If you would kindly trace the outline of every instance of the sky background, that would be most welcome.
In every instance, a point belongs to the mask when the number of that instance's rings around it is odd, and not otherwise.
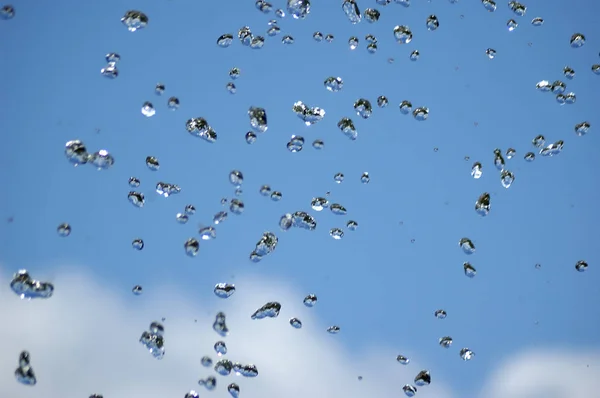
[[[477,1],[415,0],[410,7],[364,0],[357,4],[381,11],[379,22],[351,25],[337,1],[314,2],[306,20],[280,19],[281,35],[266,38],[267,22],[276,15],[258,12],[253,1],[201,2],[178,0],[156,2],[107,0],[96,4],[62,0],[49,4],[14,1],[15,19],[0,21],[1,124],[0,169],[6,192],[0,203],[0,317],[5,321],[0,338],[8,344],[0,361],[0,396],[28,397],[32,388],[18,384],[13,375],[21,350],[29,350],[38,382],[34,391],[52,397],[77,397],[184,396],[191,388],[208,395],[196,381],[215,373],[199,365],[202,355],[214,356],[213,344],[221,339],[211,328],[216,312],[226,312],[231,333],[226,339],[232,360],[255,363],[261,373],[255,380],[219,376],[215,397],[227,397],[226,384],[239,382],[244,398],[404,395],[400,389],[422,369],[430,370],[433,384],[419,389],[417,397],[480,398],[591,397],[599,387],[600,358],[599,259],[593,232],[600,219],[598,207],[597,107],[600,77],[590,71],[600,60],[598,9],[588,1],[554,2],[527,0],[527,16],[515,17],[503,0],[491,14]],[[244,213],[217,225],[217,239],[202,243],[198,257],[186,257],[182,244],[224,208],[219,200],[235,196],[227,175],[233,169],[242,170]],[[116,159],[113,168],[99,172],[91,166],[72,167],[63,155],[66,141],[80,138],[91,152],[106,148]],[[55,283],[55,295],[48,300],[22,301],[9,289],[11,274],[24,267],[34,278]],[[165,360],[157,362],[137,341],[150,322],[165,317]],[[562,154],[528,163],[522,159],[537,134],[565,142]],[[245,26],[268,40],[260,51],[244,47],[236,38],[229,49],[216,46],[217,37]],[[577,96],[576,104],[560,106],[552,95],[534,89],[539,80],[563,80]],[[517,177],[509,189],[503,188],[493,164],[493,149],[511,147],[518,152],[506,165]],[[252,146],[245,143],[250,105],[266,108],[269,128]],[[305,210],[317,219],[316,231],[278,229],[280,215]],[[247,258],[264,231],[272,231],[280,238],[276,251],[255,265]],[[186,133],[185,121],[203,116],[219,134],[214,145]],[[290,109],[297,100],[326,110],[324,120],[308,128]],[[351,108],[357,98],[368,98],[375,107],[379,95],[386,95],[391,103],[364,121]],[[310,200],[325,194],[348,209],[347,217],[311,210]],[[149,26],[132,34],[119,20],[131,8],[149,16]],[[138,210],[127,201],[129,176],[139,177],[147,205]],[[251,321],[250,314],[268,301],[279,301],[283,306],[279,318]],[[421,123],[397,110],[402,99],[430,109],[429,119]],[[100,75],[106,52],[120,53],[119,77],[113,81]],[[336,126],[341,117],[352,117],[360,135],[350,142]],[[476,199],[484,192],[491,193],[491,213],[483,219],[473,210]],[[392,32],[395,25],[410,25],[414,36],[410,44],[396,44]],[[153,191],[158,181],[181,185],[182,193],[165,199]],[[237,293],[223,301],[211,292],[216,282],[236,283]],[[322,82],[329,76],[342,77],[345,87],[338,93],[327,92]],[[177,224],[174,216],[190,203],[198,210],[186,225]],[[242,69],[234,96],[225,89],[232,66]],[[303,151],[291,154],[285,147],[292,134],[306,139]],[[467,257],[457,245],[462,237],[472,238],[478,251]],[[278,203],[258,193],[264,183],[284,194]],[[378,37],[378,53],[368,54],[364,38],[368,33]],[[569,37],[578,31],[587,37],[585,46],[571,49]],[[592,126],[586,137],[575,136],[574,125],[587,120]],[[474,161],[483,163],[483,178],[474,181],[469,172]],[[145,100],[153,103],[157,114],[148,119],[139,112]],[[425,20],[432,13],[441,21],[437,31],[426,31]],[[55,230],[60,223],[71,223],[72,235],[61,239]],[[470,261],[479,273],[471,280],[463,274],[463,261]],[[161,169],[152,172],[144,165],[146,156],[158,157]],[[301,304],[306,293],[318,295],[318,305],[309,309]],[[471,362],[461,361],[458,351],[467,346],[477,354]],[[335,35],[333,43],[313,41],[314,31]],[[167,110],[167,99],[175,95],[182,102],[178,111]],[[449,335],[455,340],[450,350],[439,347],[438,338]],[[328,235],[332,227],[344,228],[345,236],[337,242]],[[287,322],[290,317],[300,317],[305,327],[296,331]],[[577,72],[572,81],[561,74],[567,64]],[[578,259],[589,262],[588,272],[575,272]],[[142,237],[146,248],[136,252],[130,243]],[[348,37],[359,37],[359,49],[349,50]],[[309,145],[317,137],[326,143],[320,152]],[[404,367],[394,360],[401,353],[412,361]],[[153,92],[158,81],[167,87],[162,97]],[[334,323],[342,328],[337,336],[324,331]],[[505,26],[511,17],[520,24],[512,33]],[[359,222],[356,232],[345,229],[348,219]],[[437,308],[448,311],[443,321],[432,315]],[[280,43],[285,33],[294,36],[294,45]],[[136,283],[145,289],[140,297],[130,293]],[[540,28],[529,23],[538,15],[546,21]],[[413,49],[422,54],[416,63],[408,59]],[[488,47],[498,52],[492,61],[484,53]],[[370,184],[360,183],[362,172],[370,173]],[[340,171],[346,176],[340,185],[332,177]],[[274,8],[285,7],[285,1],[272,1]]]

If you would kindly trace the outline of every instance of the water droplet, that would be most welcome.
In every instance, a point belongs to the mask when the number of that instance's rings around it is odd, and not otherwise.
[[[311,4],[309,0],[287,0],[287,10],[290,15],[295,19],[303,19],[307,17],[310,11]]]
[[[14,274],[10,284],[11,290],[21,298],[30,300],[34,298],[40,298],[45,299],[49,298],[53,295],[54,285],[49,282],[43,282],[32,279],[26,270],[20,270]]]
[[[435,317],[439,319],[444,319],[448,316],[447,315],[446,311],[442,309],[439,309],[434,312]]]
[[[499,150],[498,148],[494,150],[494,164],[497,170],[502,171],[504,170],[505,166],[505,162],[500,149]]]
[[[567,66],[566,65],[563,69],[563,73],[566,78],[570,80],[574,78],[576,73],[575,72],[571,67]]]
[[[518,16],[524,16],[526,13],[526,7],[522,4],[516,1],[511,1],[508,3],[509,7],[514,14]]]
[[[542,135],[537,135],[532,141],[532,145],[537,148],[541,148],[545,143],[545,137]]]
[[[240,200],[236,198],[232,198],[234,199],[231,199],[229,209],[232,214],[239,215],[243,213],[245,207],[244,203]]]
[[[157,322],[152,322],[150,325],[149,330],[143,332],[139,340],[140,343],[145,346],[148,351],[152,354],[154,358],[159,359],[159,360],[163,358],[165,353],[164,342],[164,329],[163,325]]]
[[[214,293],[217,297],[225,299],[229,297],[235,293],[236,289],[234,284],[224,283],[219,283],[215,285],[214,289]]]
[[[469,255],[474,253],[476,249],[475,250],[475,246],[473,243],[470,239],[465,237],[465,238],[460,239],[459,244],[464,253]]]
[[[323,141],[319,139],[315,139],[312,144],[312,147],[315,149],[320,150],[324,148],[324,143]]]
[[[587,134],[588,133],[591,126],[589,122],[585,121],[584,122],[578,123],[575,126],[575,133],[579,136],[583,136]]]
[[[346,117],[344,117],[338,122],[337,127],[341,130],[343,134],[351,140],[356,140],[358,136],[358,133],[351,119]]]
[[[233,398],[239,398],[240,391],[240,387],[235,383],[232,383],[228,385],[227,389],[230,394]]]
[[[184,210],[187,215],[194,215],[196,211],[196,209],[193,205],[189,204],[187,205],[186,205]]]
[[[477,271],[476,270],[469,262],[464,262],[463,265],[464,272],[467,277],[472,278],[475,276],[476,276]]]
[[[418,121],[425,121],[428,117],[429,113],[429,109],[425,107],[418,107],[413,110],[413,117]]]
[[[286,17],[285,16],[285,14],[284,10],[280,9],[277,9],[275,13],[277,17],[282,18]]]
[[[215,377],[214,376],[210,376],[205,379],[200,379],[198,382],[199,385],[204,386],[207,390],[211,391],[215,389],[216,385],[217,382]]]
[[[61,237],[68,237],[71,233],[71,226],[67,223],[61,223],[57,228],[57,234]]]
[[[352,24],[356,24],[361,22],[362,17],[359,9],[357,4],[355,0],[344,0],[342,4],[342,9],[348,19]]]
[[[267,121],[267,115],[265,109],[251,106],[248,111],[248,115],[250,119],[250,123],[252,128],[257,132],[262,133],[266,132],[268,128]]]
[[[134,177],[130,177],[128,181],[129,186],[133,188],[135,188],[139,187],[141,182],[140,181],[138,178]]]
[[[497,51],[491,48],[487,48],[489,49],[486,49],[486,55],[487,55],[489,59],[494,59],[496,55]]]
[[[370,8],[368,8],[364,10],[364,17],[366,21],[370,23],[374,23],[378,21],[380,17],[380,12],[376,9]]]
[[[144,247],[144,242],[142,239],[138,238],[137,238],[132,241],[132,246],[134,249],[139,251],[143,249]]]
[[[155,188],[156,192],[160,195],[166,198],[172,195],[173,195],[177,194],[181,192],[181,188],[177,185],[163,182],[158,182]]]
[[[321,211],[329,205],[328,200],[322,197],[316,197],[311,200],[311,207],[316,211]]]
[[[202,240],[209,240],[216,239],[216,230],[214,227],[210,226],[204,226],[206,227],[201,227],[199,230],[199,234]]]
[[[278,191],[273,191],[270,196],[271,200],[276,201],[280,201],[282,198],[282,193]]]
[[[142,286],[138,285],[135,285],[132,289],[132,293],[137,296],[142,294],[143,290]]]
[[[402,387],[402,389],[403,391],[407,397],[413,397],[415,396],[417,392],[417,388],[411,385],[407,384]]]
[[[529,152],[524,155],[524,160],[528,162],[533,162],[531,161],[535,160],[535,154],[533,152]]]
[[[235,94],[237,90],[237,89],[234,83],[230,82],[229,81],[226,85],[226,90],[231,94]]]
[[[189,218],[187,214],[183,213],[177,213],[176,216],[176,221],[181,224],[185,224],[188,222]]]
[[[290,325],[295,328],[298,329],[300,329],[302,326],[302,322],[297,318],[291,318],[289,321]]]
[[[125,25],[130,32],[134,32],[147,26],[149,20],[147,16],[143,12],[134,10],[131,10],[126,12],[124,16],[121,18],[121,22]]]
[[[354,50],[358,47],[359,43],[359,39],[357,37],[353,36],[349,38],[348,43],[350,50]]]
[[[591,66],[591,68],[592,72],[597,75],[600,75],[600,64],[595,64]]]
[[[330,205],[330,209],[333,214],[338,215],[346,215],[347,211],[345,207],[340,204],[336,203],[334,203]]]
[[[317,31],[313,33],[313,39],[318,42],[321,42],[323,39],[323,34],[321,32]]]
[[[417,375],[414,380],[414,381],[417,386],[425,386],[430,384],[431,383],[431,379],[430,372],[427,370],[421,370]]]
[[[354,110],[356,111],[357,115],[361,116],[363,119],[367,119],[371,116],[372,112],[372,107],[370,101],[367,100],[363,98],[361,98],[354,102]]]
[[[233,35],[231,34],[222,34],[217,40],[217,45],[220,47],[224,48],[228,47],[232,44],[233,40]]]
[[[145,116],[147,117],[151,117],[155,115],[156,111],[152,103],[147,101],[145,101],[141,109],[141,113]]]
[[[575,269],[579,272],[583,272],[587,270],[588,266],[588,264],[587,262],[583,260],[579,260],[575,265]]]
[[[262,185],[259,190],[259,193],[263,196],[270,196],[271,194],[271,189],[269,185]]]
[[[334,181],[339,184],[344,181],[344,174],[339,172],[334,175]]]
[[[190,390],[184,397],[185,398],[199,398],[199,394],[195,391],[194,390]],[[101,398],[103,397],[98,397]],[[91,396],[90,398],[92,398]]]
[[[9,5],[5,5],[0,8],[0,19],[7,20],[14,18],[15,14],[15,11],[13,6]]]
[[[544,22],[543,18],[539,17],[536,17],[532,19],[531,23],[532,25],[537,27],[542,26]]]
[[[570,46],[573,48],[578,48],[582,47],[585,43],[586,40],[584,35],[580,33],[576,33],[571,36],[570,41]]]
[[[507,21],[507,28],[509,31],[513,31],[518,27],[518,23],[513,19],[511,19]]]
[[[17,368],[14,373],[16,378],[19,383],[32,386],[36,384],[37,382],[33,369],[30,364],[30,354],[26,351],[21,351],[19,358],[19,364]]]
[[[410,55],[409,58],[411,61],[416,61],[418,60],[420,56],[420,52],[417,50],[413,50]]]
[[[482,194],[481,194],[475,204],[475,209],[478,214],[482,216],[486,216],[489,214],[490,210],[490,194],[486,192]]]
[[[403,355],[397,355],[396,359],[398,363],[402,364],[403,365],[407,365],[410,363],[410,359],[407,357]]]
[[[411,102],[407,100],[404,100],[400,103],[399,108],[400,112],[405,115],[411,113],[412,109],[412,104]]]
[[[330,236],[336,240],[339,240],[343,238],[344,234],[343,230],[339,228],[332,228],[330,231]]]
[[[143,194],[139,192],[131,191],[130,191],[128,195],[128,199],[130,203],[136,207],[140,208],[144,206],[145,202],[145,199]]]
[[[66,143],[65,148],[65,155],[70,163],[75,166],[82,165],[88,163],[89,155],[83,142],[76,140],[71,140]]]
[[[304,142],[305,142],[304,138],[300,136],[292,135],[291,139],[290,140],[287,144],[286,146],[289,151],[293,153],[300,152],[303,148]]]
[[[338,77],[327,77],[329,78],[325,79],[324,84],[327,90],[332,92],[336,92],[340,91],[343,87],[343,82],[342,78]]]
[[[386,96],[385,96],[382,95],[377,98],[377,103],[378,107],[383,108],[388,107],[386,106],[390,103],[389,102]]]
[[[407,44],[411,42],[413,36],[412,32],[408,26],[404,25],[399,25],[394,27],[393,33],[396,40],[399,44]]]
[[[281,304],[277,302],[269,302],[264,305],[258,309],[251,315],[251,319],[255,320],[259,319],[263,319],[267,317],[271,318],[275,318],[279,315],[281,308]]]
[[[205,367],[211,367],[213,363],[213,362],[211,358],[207,356],[203,356],[201,359],[201,365]]]
[[[214,349],[218,356],[221,356],[227,354],[227,348],[225,342],[221,341],[219,341],[214,344]]]
[[[218,312],[216,315],[215,320],[213,324],[213,330],[219,334],[220,336],[225,337],[229,334],[229,330],[226,324],[226,315],[222,312]]]
[[[293,104],[292,111],[304,122],[306,126],[310,126],[318,122],[324,118],[326,111],[318,107],[310,107],[305,104],[301,101],[298,101]]]
[[[217,362],[214,367],[215,372],[223,376],[228,376],[231,372],[233,368],[233,365],[231,361],[227,359],[222,359]]]
[[[115,161],[113,156],[106,150],[102,149],[89,156],[88,163],[95,167],[99,170],[106,170],[113,166]]]
[[[495,11],[497,7],[495,1],[491,0],[482,0],[482,4],[486,10],[490,12],[494,12]]]
[[[340,332],[340,327],[336,325],[333,325],[327,328],[327,332],[331,334],[336,334]]]
[[[449,336],[444,336],[439,339],[439,345],[444,348],[450,348],[453,342],[453,339]]]
[[[358,227],[358,223],[356,221],[350,220],[349,220],[346,225],[349,230],[351,231],[355,231]]]
[[[361,183],[366,184],[368,184],[370,181],[370,177],[368,172],[363,172],[360,178]]]
[[[229,179],[230,183],[236,187],[241,187],[242,184],[244,179],[242,172],[238,170],[234,170],[229,173]]]
[[[191,238],[187,239],[184,245],[185,252],[188,256],[193,257],[195,257],[199,252],[199,242],[194,238]]]
[[[312,294],[308,294],[303,300],[303,304],[307,307],[312,307],[317,303],[318,299],[316,295]]]
[[[245,136],[245,139],[248,144],[252,144],[256,142],[257,138],[257,136],[255,133],[251,132],[247,132]]]
[[[536,89],[543,92],[547,92],[552,90],[552,84],[550,84],[550,82],[546,80],[541,80],[543,81],[539,81],[536,85]]]
[[[515,177],[513,173],[507,170],[503,170],[501,174],[501,182],[504,188],[508,188],[507,189],[511,186],[515,179]]]
[[[462,348],[460,351],[460,356],[464,361],[468,361],[472,359],[473,359],[474,355],[475,355],[473,351],[472,351],[468,348]]]
[[[439,22],[438,18],[434,15],[430,15],[427,19],[426,22],[426,26],[429,31],[433,31],[437,29],[439,26]]]
[[[153,171],[157,171],[160,167],[160,166],[159,162],[157,158],[152,156],[147,156],[145,161],[148,168]]]
[[[330,43],[334,40],[334,35],[332,34],[328,34],[325,36],[325,40]]]

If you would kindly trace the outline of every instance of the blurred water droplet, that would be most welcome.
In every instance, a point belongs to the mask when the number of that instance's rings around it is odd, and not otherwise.
[[[318,107],[312,107],[308,106],[301,101],[298,101],[293,104],[292,111],[301,119],[302,119],[306,126],[310,126],[318,122],[324,118],[325,114],[325,110]]]
[[[224,211],[218,211],[213,217],[213,222],[216,226],[217,225],[223,222],[227,219],[228,215],[228,213]]]
[[[564,143],[561,139],[543,148],[540,152],[540,156],[551,157],[557,155],[563,150]]]
[[[361,116],[363,119],[367,119],[371,116],[372,112],[372,108],[371,103],[367,99],[361,98],[357,100],[356,100],[354,104],[354,110],[356,111],[357,115]]]
[[[336,240],[339,240],[343,238],[344,234],[343,230],[339,228],[335,227],[337,228],[331,228],[330,231],[330,236]]]
[[[409,58],[411,61],[416,61],[418,60],[420,56],[420,52],[417,50],[413,50],[410,55]]]
[[[447,315],[446,311],[442,309],[439,309],[434,312],[435,317],[439,319],[444,319],[448,316]]]
[[[196,209],[193,205],[189,204],[187,205],[186,205],[184,210],[187,215],[194,215],[196,211]]]
[[[333,325],[327,328],[327,332],[331,334],[336,334],[340,332],[340,327],[336,325]]]
[[[472,278],[475,276],[476,276],[477,271],[476,270],[469,262],[464,262],[463,265],[464,272],[467,277]]]
[[[387,107],[387,106],[389,103],[388,98],[385,96],[382,95],[377,98],[377,103],[378,107],[383,108]]]
[[[257,136],[255,133],[251,132],[247,132],[245,136],[245,139],[248,144],[252,144],[256,142],[257,138]]]
[[[579,260],[575,265],[575,269],[579,272],[583,272],[587,270],[588,266],[588,264],[587,262],[583,260]]]
[[[370,177],[368,172],[363,172],[360,178],[361,183],[366,184],[368,184],[370,181]]]
[[[263,196],[270,196],[271,194],[271,189],[269,185],[262,185],[259,190],[259,193]]]
[[[142,286],[138,285],[135,285],[132,289],[132,293],[137,296],[141,295],[143,291],[143,290]]]
[[[334,40],[334,35],[332,34],[328,34],[325,36],[325,40],[330,43]]]
[[[344,174],[339,172],[334,175],[334,181],[339,184],[339,183],[343,182],[344,178]]]
[[[121,19],[121,21],[127,28],[130,32],[134,32],[147,26],[149,20],[147,16],[143,12],[134,10],[128,10],[125,14]]]
[[[524,16],[526,13],[526,6],[516,1],[509,1],[508,5],[510,9],[515,15],[520,16]]]
[[[411,113],[412,109],[412,104],[411,102],[407,100],[404,100],[400,103],[399,108],[400,112],[405,115]]]
[[[139,340],[140,343],[145,346],[148,351],[152,354],[154,358],[159,359],[159,360],[163,358],[165,353],[164,342],[164,329],[163,325],[157,322],[152,322],[150,325],[149,330],[143,332]]]
[[[350,220],[349,220],[346,225],[349,230],[351,231],[355,231],[358,227],[358,223],[356,221]]]
[[[286,146],[289,151],[293,153],[300,152],[303,148],[304,142],[305,142],[304,138],[300,136],[292,135],[291,139],[290,140],[287,144]]]
[[[336,203],[332,203],[329,207],[332,213],[336,215],[346,215],[347,211],[345,207],[340,204]]]
[[[71,226],[67,223],[61,223],[57,228],[57,234],[61,237],[68,237],[71,233]]]
[[[209,240],[216,239],[216,230],[214,227],[210,226],[206,226],[199,229],[199,234],[202,240]]]
[[[324,143],[323,141],[319,139],[315,139],[312,144],[312,147],[315,149],[320,150],[324,148]]]
[[[487,11],[492,12],[496,11],[497,6],[496,5],[495,1],[491,0],[482,0],[482,4]]]
[[[453,342],[453,339],[449,336],[444,336],[439,339],[439,345],[444,348],[450,348]]]
[[[524,160],[528,162],[533,162],[531,161],[535,160],[535,154],[533,152],[529,152],[524,155]]]
[[[570,41],[570,46],[573,48],[578,48],[582,47],[585,43],[586,39],[584,35],[580,33],[576,33],[571,36]]]
[[[491,48],[487,48],[489,49],[486,49],[486,55],[487,55],[489,59],[494,59],[496,55],[497,51]]]
[[[463,359],[464,361],[468,361],[472,359],[473,359],[474,355],[475,355],[473,351],[472,351],[468,348],[462,348],[459,353],[462,360]]]
[[[585,121],[584,122],[578,123],[575,126],[575,133],[579,136],[583,136],[587,134],[588,133],[591,126],[589,122]]]
[[[184,397],[185,398],[199,398],[199,394],[195,391],[194,390],[190,390]],[[91,396],[90,398],[92,398]]]
[[[184,244],[185,253],[189,256],[192,257],[196,257],[199,252],[199,242],[194,238],[188,238]]]
[[[226,90],[231,94],[235,94],[237,90],[237,89],[234,83],[230,82],[229,81],[226,85]]]
[[[600,75],[600,64],[595,64],[591,66],[591,68],[592,72],[597,75]]]
[[[309,0],[287,0],[287,10],[290,15],[295,19],[303,19],[307,17],[310,12],[311,4]]]
[[[143,240],[139,238],[137,238],[132,241],[132,248],[139,251],[143,249],[145,245]]]
[[[200,386],[204,386],[207,390],[211,391],[215,389],[216,385],[217,382],[215,377],[214,376],[210,376],[205,379],[201,379],[197,382]]]
[[[181,192],[181,188],[177,185],[163,182],[158,182],[155,188],[156,192],[160,195],[166,198],[172,195],[173,195],[177,194]]]
[[[512,32],[513,31],[518,27],[518,23],[513,19],[511,19],[507,21],[507,29]]]
[[[0,19],[7,20],[14,18],[15,14],[15,11],[13,6],[9,5],[5,5],[0,8]]]
[[[205,367],[211,367],[213,363],[213,362],[211,358],[207,356],[203,356],[201,359],[201,365]]]
[[[399,363],[403,365],[407,365],[410,363],[410,359],[407,357],[403,355],[397,355],[396,360]]]
[[[532,19],[531,23],[532,25],[537,27],[542,26],[544,22],[543,18],[539,17],[536,17]]]
[[[222,312],[220,312],[216,314],[215,320],[213,324],[213,330],[223,337],[227,336],[229,332],[229,330],[226,324],[226,315]]]
[[[22,351],[19,357],[18,366],[14,373],[17,380],[20,384],[32,386],[36,384],[37,380],[34,373],[30,363],[30,354],[26,351]]]
[[[286,35],[282,37],[282,43],[285,44],[293,44],[294,42],[294,38],[290,35]]]

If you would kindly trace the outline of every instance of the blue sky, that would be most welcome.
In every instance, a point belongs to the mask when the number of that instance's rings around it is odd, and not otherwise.
[[[6,291],[11,274],[24,267],[36,278],[55,282],[55,296],[46,303],[20,301],[15,295],[0,312],[7,316],[33,306],[63,305],[48,311],[61,315],[76,303],[58,298],[61,294],[102,307],[103,297],[87,297],[83,291],[61,286],[68,270],[91,282],[134,318],[166,316],[167,342],[171,312],[183,328],[195,313],[206,321],[221,309],[237,314],[243,306],[259,308],[267,300],[280,300],[284,309],[276,322],[285,326],[305,294],[316,293],[320,299],[310,315],[321,328],[303,328],[299,333],[314,333],[332,345],[353,357],[376,350],[397,392],[422,369],[429,369],[450,395],[478,398],[499,364],[528,351],[594,352],[600,349],[598,300],[598,255],[593,238],[600,214],[594,200],[598,193],[597,110],[599,77],[590,68],[600,62],[595,6],[581,0],[566,2],[527,1],[527,15],[517,18],[502,1],[494,13],[487,12],[479,2],[413,1],[410,7],[359,0],[361,10],[371,6],[382,12],[379,22],[351,25],[338,2],[314,2],[306,20],[280,19],[281,35],[266,37],[267,23],[275,14],[261,14],[250,0],[231,3],[180,1],[106,1],[95,5],[66,1],[35,5],[15,0],[15,18],[0,21],[2,63],[0,118],[4,135],[0,163],[5,188],[0,229],[0,267]],[[220,199],[235,194],[227,176],[232,169],[242,170],[244,213],[217,225],[217,239],[202,243],[197,258],[186,257],[182,244],[223,209]],[[64,144],[80,138],[91,152],[105,148],[116,158],[112,169],[98,172],[90,166],[72,167],[64,157]],[[245,47],[236,39],[230,48],[218,48],[216,38],[247,25],[267,41],[260,51]],[[252,146],[245,143],[250,105],[267,109],[269,129]],[[549,143],[564,139],[564,151],[557,156],[524,162],[524,153],[534,150],[530,140],[542,133]],[[493,149],[511,147],[518,152],[506,165],[517,177],[509,189],[503,188],[493,164]],[[563,80],[578,97],[574,105],[559,105],[551,94],[534,89],[539,80]],[[318,220],[316,231],[278,229],[281,214],[306,210]],[[247,258],[264,230],[280,237],[276,251],[256,265]],[[203,116],[219,134],[214,145],[186,133],[186,120]],[[15,367],[19,352],[44,337],[11,332],[14,343],[2,362],[2,369]],[[326,110],[324,120],[307,128],[290,108],[297,100]],[[390,104],[363,121],[351,108],[358,98],[368,98],[374,106],[380,94],[388,97]],[[325,193],[348,209],[347,217],[311,210],[310,200]],[[130,9],[143,11],[150,19],[147,27],[131,34],[119,20]],[[147,204],[138,210],[127,201],[129,176],[139,177]],[[112,81],[99,74],[106,52],[120,53],[119,77]],[[403,99],[430,109],[428,121],[419,122],[397,109]],[[180,184],[182,193],[164,199],[153,191],[157,181]],[[351,117],[360,135],[350,142],[336,127],[341,117]],[[217,282],[235,283],[239,291],[224,302],[211,292]],[[484,192],[491,193],[491,213],[484,219],[474,212],[474,202]],[[395,25],[410,25],[414,36],[410,44],[396,44],[392,32]],[[26,394],[9,372],[0,378],[0,392]],[[342,77],[345,87],[338,93],[327,92],[322,82],[329,76]],[[190,203],[198,210],[186,225],[177,224],[174,216]],[[283,200],[275,203],[257,192],[264,183],[283,193]],[[306,143],[302,152],[290,153],[285,146],[292,135],[304,136]],[[225,89],[232,66],[242,69],[234,96]],[[468,257],[457,246],[462,237],[472,238],[478,251]],[[586,36],[586,44],[577,50],[569,47],[570,36],[578,31]],[[359,361],[344,368],[353,377],[370,373]],[[369,33],[377,36],[379,51],[369,55],[364,37]],[[464,260],[477,267],[477,277],[468,280],[461,271]],[[416,363],[399,370],[394,357],[406,353]],[[474,161],[483,163],[483,178],[474,181],[469,172]],[[208,352],[219,336],[209,333],[196,359]],[[475,350],[475,360],[462,362],[457,352],[464,346]],[[145,100],[153,103],[157,114],[148,119],[139,112]],[[67,239],[56,235],[56,227],[67,221],[74,231]],[[590,121],[591,131],[581,138],[574,134],[574,125]],[[428,32],[424,22],[431,13],[439,18],[440,28]],[[335,35],[333,43],[313,41],[314,31]],[[448,351],[439,347],[436,340],[449,334],[455,341]],[[344,228],[345,237],[337,242],[327,234],[332,227]],[[171,95],[180,98],[180,109],[170,112],[165,104]],[[145,157],[157,156],[160,170],[149,171]],[[573,267],[579,259],[591,264],[587,272],[577,273]],[[324,331],[331,323],[341,326],[341,333],[332,337]],[[143,251],[132,250],[131,241],[139,237],[146,243]],[[353,35],[360,39],[359,47],[351,52],[346,41]],[[572,81],[561,74],[567,64],[577,72]],[[432,312],[441,308],[449,312],[446,320],[435,319]],[[144,287],[143,295],[133,298],[130,289],[138,283]],[[318,137],[326,143],[320,152],[309,146]],[[167,392],[182,395],[190,388],[182,384]],[[162,97],[153,92],[158,81],[167,87]],[[294,36],[294,45],[280,43],[285,33]],[[506,22],[513,17],[520,26],[508,32]],[[358,221],[358,230],[345,230],[346,221]],[[539,15],[545,24],[536,28],[529,22]],[[247,382],[246,397],[260,396]],[[420,50],[418,62],[408,60],[412,50]],[[342,184],[333,182],[337,171],[346,175]],[[498,52],[492,61],[484,53],[488,47]],[[370,184],[360,183],[362,172],[370,173]],[[154,302],[164,302],[161,311],[150,311]],[[153,319],[142,318],[140,334]],[[265,385],[277,377],[262,373]],[[576,357],[573,367],[589,365]],[[417,396],[435,394],[424,387]],[[276,0],[273,8],[284,7],[284,1]],[[143,351],[133,336],[133,349]]]

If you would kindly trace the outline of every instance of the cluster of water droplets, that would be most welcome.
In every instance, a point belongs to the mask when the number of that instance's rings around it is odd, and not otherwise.
[[[148,351],[152,354],[154,358],[158,359],[162,359],[165,353],[164,342],[164,326],[160,323],[155,321],[150,324],[148,331],[144,331],[141,336],[139,340],[141,344],[145,346]]]

